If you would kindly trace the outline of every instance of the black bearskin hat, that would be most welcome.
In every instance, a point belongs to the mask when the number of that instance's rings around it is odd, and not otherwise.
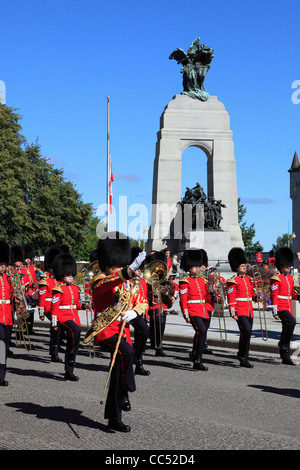
[[[97,257],[100,269],[104,273],[106,269],[114,266],[119,267],[124,267],[130,264],[131,258],[131,250],[130,241],[128,237],[122,233],[118,232],[105,232],[101,237],[98,242],[97,253]]]
[[[183,271],[188,272],[191,268],[195,266],[200,267],[203,265],[203,253],[201,249],[189,249],[185,250],[182,257],[180,266]]]
[[[50,247],[46,252],[44,260],[44,268],[45,270],[49,270],[52,269],[53,261],[56,256],[62,253],[62,251],[59,247],[58,245],[54,245]]]
[[[97,261],[97,249],[95,249],[90,252],[90,256],[89,259],[90,263],[94,263],[92,262]]]
[[[8,243],[4,241],[0,241],[0,264],[5,263],[7,266],[11,264],[11,252],[10,247]]]
[[[63,280],[64,277],[68,275],[73,275],[71,276],[75,277],[77,273],[77,268],[76,259],[71,255],[67,253],[59,253],[54,259],[52,263],[53,274],[57,280]]]
[[[21,261],[23,264],[24,258],[23,248],[20,246],[16,245],[12,247],[11,250],[13,261],[13,263],[18,262],[16,261]]]
[[[247,260],[245,252],[242,248],[238,247],[234,247],[229,251],[228,255],[228,259],[231,269],[233,272],[237,272],[238,269],[241,264],[246,264]]]
[[[293,263],[294,258],[292,250],[288,247],[282,247],[277,250],[275,258],[276,266],[277,269],[280,270],[280,267],[286,265],[290,266],[294,264]]]
[[[203,260],[202,265],[204,265],[207,269],[208,265],[208,257],[207,252],[203,249],[201,249],[202,254],[203,258]]]
[[[23,249],[24,251],[23,250],[24,255],[24,259],[30,258],[29,259],[33,260],[34,256],[34,251],[32,246],[30,245],[24,245]]]
[[[166,264],[167,266],[167,257],[164,251],[154,251],[153,253],[146,256],[145,261],[145,265],[149,265],[148,264],[156,261],[160,261]]]

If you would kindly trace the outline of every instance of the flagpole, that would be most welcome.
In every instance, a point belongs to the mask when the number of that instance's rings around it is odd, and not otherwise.
[[[107,192],[106,196],[107,204],[107,232],[111,231],[110,230],[110,206],[109,208],[110,200],[109,192],[110,176],[110,148],[109,143],[110,138],[109,129],[109,97],[107,97]]]

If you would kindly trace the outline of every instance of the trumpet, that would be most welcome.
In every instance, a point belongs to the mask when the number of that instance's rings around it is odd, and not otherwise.
[[[225,317],[225,311],[226,299],[224,286],[221,277],[220,273],[215,266],[207,271],[209,275],[213,272],[213,293],[219,294],[220,300],[216,302],[218,319],[219,323],[220,337],[222,341],[227,341],[227,331]],[[223,328],[222,325],[222,320],[223,322]]]
[[[158,330],[159,334],[159,338],[157,338],[157,335],[155,322],[155,318],[153,318],[154,322],[154,335],[155,347],[157,348],[161,347],[162,340],[161,325],[161,316],[163,313],[163,307],[162,296],[160,286],[165,280],[167,276],[167,265],[162,261],[154,261],[146,265],[143,271],[143,277],[147,283],[147,284],[151,285],[152,291],[152,304],[158,305],[158,320],[159,328]]]
[[[15,269],[10,268],[9,273],[13,287],[14,291],[15,298],[17,298],[16,305],[17,324],[16,328],[16,332],[17,346],[21,346],[22,339],[26,350],[31,350],[31,343],[29,333],[27,320],[30,315],[28,311],[28,307],[27,302],[21,282],[21,278],[25,275],[18,273]],[[27,337],[27,344],[26,341],[26,335]]]
[[[253,281],[254,283],[256,295],[261,295],[262,297],[262,311],[261,313],[260,301],[257,300],[259,316],[261,332],[262,340],[267,342],[268,338],[266,315],[267,304],[266,297],[264,287],[264,282],[262,278],[261,274],[256,265],[251,266]],[[263,325],[263,321],[264,323],[264,328]]]

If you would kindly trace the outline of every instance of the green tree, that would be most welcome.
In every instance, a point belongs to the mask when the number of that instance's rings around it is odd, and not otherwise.
[[[281,247],[287,247],[292,246],[293,237],[290,234],[286,233],[281,236],[280,236],[276,239],[276,243],[272,245],[272,249],[274,252],[274,253]]]
[[[28,145],[24,136],[20,134],[21,128],[19,123],[21,116],[15,113],[15,110],[4,105],[0,105],[0,237],[7,240],[11,244],[31,244],[35,249],[37,254],[44,254],[45,250],[52,244],[59,243],[67,243],[73,252],[82,244],[86,243],[86,231],[91,221],[93,212],[92,205],[83,203],[81,196],[76,190],[71,182],[64,179],[63,170],[54,168],[41,154],[39,143]]]
[[[239,225],[241,229],[243,242],[244,242],[245,251],[248,257],[252,254],[263,251],[263,248],[259,241],[254,243],[253,240],[256,232],[254,228],[254,223],[247,227],[247,222],[243,220],[246,213],[246,208],[241,202],[239,197],[238,200],[238,219]]]

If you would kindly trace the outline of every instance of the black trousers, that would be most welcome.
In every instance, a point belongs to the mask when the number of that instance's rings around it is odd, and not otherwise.
[[[193,327],[195,331],[193,342],[193,347],[192,356],[193,362],[200,360],[202,363],[202,357],[205,346],[208,328],[210,324],[211,318],[205,319],[199,316],[191,316],[190,319]]]
[[[285,311],[279,311],[278,314],[280,319],[282,323],[282,329],[280,341],[279,346],[280,344],[280,349],[281,349],[286,352],[285,353],[286,357],[289,357],[289,353],[290,343],[295,327],[296,323],[296,319],[295,318],[288,310],[283,310]]]
[[[121,397],[127,397],[129,392],[134,392],[136,389],[135,379],[133,369],[133,364],[135,352],[132,346],[123,338],[122,338],[119,345],[118,351],[114,365],[112,369],[105,407],[105,411],[104,415],[105,419],[121,419],[122,414],[121,405]],[[118,335],[115,335],[100,342],[101,347],[109,350],[112,356],[115,350],[115,347],[118,340]]]
[[[146,321],[143,317],[139,316],[130,322],[134,329],[134,344],[135,356],[137,360],[141,359],[146,347],[146,343],[149,336],[149,327]]]
[[[68,320],[63,323],[59,324],[58,331],[58,335],[61,333],[66,332],[67,340],[65,355],[65,372],[73,373],[75,362],[76,356],[78,352],[80,341],[81,327],[72,320]]]
[[[8,350],[9,348],[12,329],[12,325],[5,325],[0,323],[0,379],[4,380],[5,379],[6,371],[6,365]]]
[[[166,315],[163,313],[159,313],[159,309],[150,309],[149,311],[150,323],[150,334],[149,332],[150,344],[151,348],[159,349],[162,348],[162,344],[166,323]]]
[[[251,336],[253,323],[253,318],[246,316],[239,316],[237,321],[240,332],[239,346],[238,353],[239,358],[247,360],[249,355],[250,343]]]

